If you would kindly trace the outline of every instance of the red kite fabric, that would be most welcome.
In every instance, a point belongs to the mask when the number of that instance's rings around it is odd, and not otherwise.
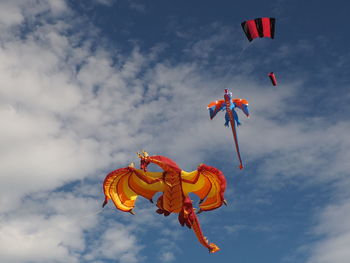
[[[274,73],[272,72],[271,71],[268,75],[273,85],[273,86],[277,86],[277,81]]]
[[[250,20],[242,22],[241,25],[247,37],[250,42],[254,39],[259,37],[261,38],[263,37],[274,38],[275,30],[275,18],[269,18],[263,17],[265,18],[257,18],[253,20]]]

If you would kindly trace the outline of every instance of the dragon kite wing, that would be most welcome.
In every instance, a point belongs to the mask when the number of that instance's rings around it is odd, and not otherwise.
[[[237,108],[241,109],[244,114],[249,118],[249,111],[248,106],[249,104],[247,100],[246,99],[235,98],[231,100],[233,101],[232,102]]]
[[[219,100],[209,103],[207,107],[209,111],[210,119],[213,119],[219,111],[224,109],[225,107],[225,105],[224,100]]]
[[[130,167],[122,168],[118,169],[109,173],[106,177],[103,184],[103,188],[105,196],[105,200],[103,204],[104,207],[111,198],[117,209],[122,211],[127,212],[133,213],[133,209],[138,195],[140,195],[147,199],[152,200],[153,195],[158,192],[163,191],[162,172],[147,172],[128,166]]]
[[[224,194],[226,187],[226,181],[225,177],[221,171],[213,167],[202,164],[195,171],[189,172],[181,171],[182,186],[185,197],[190,193],[196,194],[200,199],[200,211],[207,211],[215,209],[220,207],[223,203],[225,204]]]

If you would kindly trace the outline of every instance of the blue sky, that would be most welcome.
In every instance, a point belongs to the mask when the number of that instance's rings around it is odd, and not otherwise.
[[[106,0],[73,1],[63,0],[1,0],[0,5],[0,116],[3,125],[0,131],[0,258],[7,263],[40,262],[128,263],[155,262],[217,262],[348,263],[350,238],[349,161],[350,157],[349,118],[349,42],[347,19],[349,4],[345,1],[295,1],[287,0],[265,1],[174,1]],[[165,218],[155,213],[155,206],[139,198],[135,217],[115,210],[111,204],[102,211],[102,182],[108,172],[138,161],[135,152],[142,149],[172,158],[186,171],[194,170],[200,162],[223,170],[228,182],[226,196],[229,206],[199,215],[204,234],[221,248],[220,252],[211,255],[200,245],[191,231],[180,226],[175,215]],[[249,99],[251,118],[239,113],[242,124],[238,130],[240,146],[245,169],[240,172],[230,130],[224,127],[223,113],[210,122],[206,106],[209,102],[222,97],[224,88],[232,89],[235,97]],[[276,39],[257,39],[249,45],[241,29],[240,22],[258,17],[276,17]],[[279,85],[273,88],[267,76],[270,71],[275,71]]]

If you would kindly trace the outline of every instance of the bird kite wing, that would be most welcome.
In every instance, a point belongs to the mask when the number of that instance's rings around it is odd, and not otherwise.
[[[196,194],[200,199],[200,211],[207,211],[215,209],[219,207],[224,203],[225,203],[224,194],[226,187],[226,179],[221,171],[213,167],[202,164],[196,170],[191,172],[181,171],[182,187],[185,197],[190,193]]]
[[[103,188],[105,196],[104,207],[107,203],[110,198],[116,207],[118,209],[125,212],[131,212],[134,207],[137,196],[140,195],[147,199],[152,200],[153,195],[158,192],[163,191],[162,172],[145,172],[142,170],[136,169],[132,167],[125,167],[113,171],[108,174],[105,179],[103,184]]]
[[[219,111],[223,109],[225,106],[224,100],[219,100],[217,101],[216,101],[209,103],[207,107],[209,111],[210,119],[213,119]]]

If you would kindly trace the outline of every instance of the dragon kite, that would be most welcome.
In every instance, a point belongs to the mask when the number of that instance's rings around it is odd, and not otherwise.
[[[201,163],[195,171],[189,172],[180,169],[176,163],[167,157],[157,155],[150,157],[146,151],[137,154],[140,159],[140,169],[135,169],[133,163],[127,167],[118,169],[109,173],[104,180],[103,187],[105,198],[103,206],[107,204],[108,200],[112,200],[117,209],[134,214],[133,210],[137,197],[141,196],[149,200],[153,203],[153,197],[158,191],[163,193],[158,199],[156,205],[158,208],[155,212],[167,216],[173,213],[178,213],[178,219],[180,224],[193,230],[200,243],[212,253],[218,251],[219,247],[213,243],[209,243],[207,239],[203,234],[192,201],[189,196],[189,193],[195,193],[200,199],[198,213],[219,208],[225,203],[224,194],[226,187],[226,179],[221,171],[213,167]],[[151,172],[147,171],[147,166],[151,163],[158,165],[164,172]]]
[[[210,103],[207,107],[209,110],[210,119],[213,119],[219,111],[223,111],[226,110],[225,119],[225,126],[229,127],[230,122],[234,139],[236,150],[240,164],[239,168],[243,170],[243,165],[240,153],[236,129],[236,123],[238,127],[241,124],[237,114],[235,108],[241,109],[244,114],[249,118],[248,101],[244,99],[232,98],[232,93],[225,89],[224,100],[218,100]]]

